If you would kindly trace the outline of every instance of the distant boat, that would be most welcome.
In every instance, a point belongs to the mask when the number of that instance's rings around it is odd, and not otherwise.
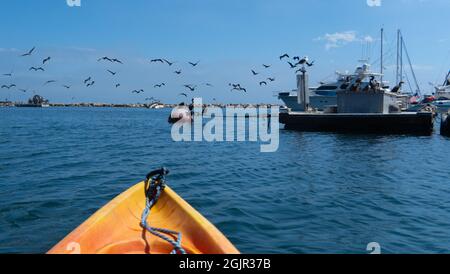
[[[48,107],[50,106],[48,100],[44,99],[42,96],[36,95],[34,96],[28,100],[28,103],[24,104],[15,104],[16,107],[26,107],[43,108]]]

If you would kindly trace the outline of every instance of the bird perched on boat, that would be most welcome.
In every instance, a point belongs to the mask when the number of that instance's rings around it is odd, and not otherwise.
[[[267,82],[265,81],[261,81],[259,84],[260,86],[265,85],[267,86]]]
[[[192,67],[196,67],[199,63],[200,61],[195,62],[197,63],[189,62],[188,62]]]
[[[285,58],[290,58],[288,54],[284,54],[280,56],[279,59],[281,60]]]
[[[84,80],[84,84],[85,84],[93,79],[91,78],[93,77],[88,77],[88,78]]]
[[[272,66],[270,65],[263,64],[262,66],[267,69],[268,68],[270,68]]]
[[[183,72],[180,70],[178,70],[173,72],[178,75],[179,75]]]
[[[54,83],[57,81],[55,80],[50,80],[48,81],[47,81],[43,84],[45,85],[52,84],[50,83]]]
[[[393,93],[398,93],[401,89],[401,88],[404,83],[402,80],[399,84],[394,87],[391,91]]]
[[[36,68],[37,67],[30,67],[29,71],[33,70],[36,71],[45,71],[44,68],[40,67]]]
[[[260,73],[258,73],[253,70],[251,70],[252,74],[255,76],[259,74]]]
[[[154,85],[154,88],[160,88],[166,85],[164,84],[166,83],[160,83],[162,84],[158,84]]]
[[[375,80],[375,76],[372,75],[370,78],[369,85],[370,89],[375,90],[377,90],[379,87],[379,83]]]
[[[50,58],[52,57],[48,57],[44,59],[42,63],[43,64],[44,64],[52,59]]]
[[[269,82],[273,82],[277,79],[273,78],[269,78],[271,77],[267,78],[267,80],[271,81]]]
[[[306,64],[309,68],[310,67],[314,65],[314,61],[310,62],[309,63],[309,59],[308,56],[305,56],[305,57],[300,60],[299,60],[297,64],[304,65]]]
[[[2,85],[1,88],[11,89],[12,88],[17,86],[15,84],[11,84],[9,85]]]
[[[31,56],[35,49],[35,47],[34,47],[26,53],[22,54],[21,57],[30,56]]]
[[[116,72],[114,72],[110,70],[106,70],[112,75],[114,76],[118,73]]]
[[[185,85],[183,86],[191,91],[195,91],[196,87],[197,86],[189,85]]]

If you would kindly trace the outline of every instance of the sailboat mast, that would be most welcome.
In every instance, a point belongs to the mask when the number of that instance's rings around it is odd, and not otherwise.
[[[397,56],[396,73],[396,83],[397,85],[400,81],[399,77],[400,67],[399,69],[400,63],[400,30],[398,30],[397,33]]]
[[[381,28],[381,66],[380,70],[381,78],[380,77],[381,82],[381,86],[383,86],[383,80],[384,64],[383,56],[384,54],[384,28]]]

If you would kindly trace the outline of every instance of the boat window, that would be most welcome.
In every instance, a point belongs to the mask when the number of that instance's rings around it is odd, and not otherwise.
[[[326,85],[328,86],[321,86],[316,89],[318,90],[333,90],[337,89],[337,86],[332,86]]]

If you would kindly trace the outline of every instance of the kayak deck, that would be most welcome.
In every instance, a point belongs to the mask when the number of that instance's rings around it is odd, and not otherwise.
[[[140,226],[141,215],[145,207],[145,199],[144,184],[142,181],[117,197],[97,212],[48,252],[50,254],[168,254],[173,250],[173,246],[167,242],[153,235]],[[150,226],[182,232],[182,246],[188,254],[238,254],[239,252],[220,231],[172,190],[166,187],[157,203],[153,208],[148,220]]]

